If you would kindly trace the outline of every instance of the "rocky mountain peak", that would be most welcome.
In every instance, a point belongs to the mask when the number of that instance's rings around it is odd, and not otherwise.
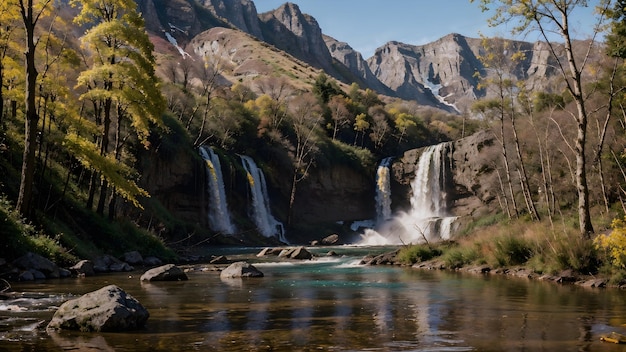
[[[302,13],[297,5],[289,2],[274,10],[259,15],[263,26],[263,30],[264,38],[273,45],[310,64],[315,67],[323,69],[331,75],[336,76],[335,70],[332,66],[332,58],[326,45],[323,38],[322,31],[317,21],[312,16]]]

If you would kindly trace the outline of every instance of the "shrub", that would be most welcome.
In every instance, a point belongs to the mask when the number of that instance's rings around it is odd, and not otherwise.
[[[401,248],[397,256],[399,261],[405,264],[412,264],[423,261],[429,260],[442,254],[441,249],[433,248],[425,244],[415,244],[417,245],[412,245]]]
[[[511,266],[525,264],[531,257],[533,252],[529,243],[521,236],[505,235],[496,240],[493,254],[498,265],[503,266]]]
[[[474,262],[480,258],[480,254],[475,246],[463,246],[449,249],[443,254],[442,258],[446,266],[450,269],[455,269]]]
[[[596,237],[593,241],[596,249],[604,252],[609,262],[614,268],[622,270],[626,268],[626,217],[623,219],[616,219],[612,222],[611,226],[613,230],[608,234],[603,234]]]

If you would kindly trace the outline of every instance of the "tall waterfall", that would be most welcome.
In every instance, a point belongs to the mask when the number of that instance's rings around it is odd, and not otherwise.
[[[429,242],[449,239],[457,216],[449,216],[445,188],[448,176],[446,172],[446,156],[450,154],[451,143],[444,143],[428,147],[423,151],[416,168],[415,177],[411,183],[412,196],[410,200],[411,208],[408,212],[404,212],[378,225],[376,229],[369,229],[362,235],[363,239],[359,244],[364,245],[390,245]]]
[[[285,237],[283,224],[274,218],[271,212],[265,177],[261,169],[259,169],[253,159],[248,156],[241,155],[242,163],[247,173],[248,182],[250,186],[251,200],[250,210],[252,218],[261,234],[266,237],[276,237],[282,242],[289,243]]]
[[[389,168],[394,157],[387,157],[381,161],[377,169],[376,182],[376,211],[377,217],[376,222],[381,223],[391,218],[391,205],[390,172]]]
[[[201,146],[199,149],[200,154],[205,161],[208,177],[209,211],[208,215],[210,228],[214,231],[221,232],[225,234],[234,234],[236,230],[234,225],[232,224],[230,215],[228,208],[220,162],[219,158],[209,146]]]

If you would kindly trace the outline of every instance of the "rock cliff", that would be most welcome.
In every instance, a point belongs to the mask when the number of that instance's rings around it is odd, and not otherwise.
[[[322,31],[317,21],[312,16],[302,13],[297,5],[292,3],[286,3],[273,11],[260,14],[260,18],[262,22],[263,34],[267,41],[276,47],[313,66],[324,70],[329,74],[336,77],[338,74],[332,64],[333,60],[325,43],[322,35]]]
[[[497,43],[502,39],[492,38],[483,43],[482,39],[468,38],[458,34],[450,34],[432,43],[416,46],[392,41],[377,49],[373,57],[367,59],[371,70],[381,82],[393,90],[398,97],[408,100],[416,100],[423,104],[432,103],[433,97],[439,103],[444,105],[444,109],[466,112],[475,100],[490,95],[489,91],[479,89],[479,76],[488,77],[494,73],[495,68],[487,67],[478,59],[486,54],[485,46],[491,46],[503,52],[508,66],[503,69],[520,80],[526,80],[530,88],[544,88],[549,86],[549,79],[555,76],[554,70],[549,68],[554,66],[554,62],[545,44],[516,41],[508,41],[504,44]],[[512,61],[512,54],[523,53],[522,57]],[[495,47],[501,45],[501,49]]]
[[[365,88],[370,88],[384,95],[394,96],[395,94],[390,88],[386,86],[374,75],[369,66],[360,53],[356,51],[347,43],[338,41],[330,36],[324,35],[324,40],[326,45],[329,50],[332,57],[336,60],[350,72],[359,86]]]

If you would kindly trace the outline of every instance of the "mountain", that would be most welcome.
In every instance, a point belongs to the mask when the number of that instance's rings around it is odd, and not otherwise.
[[[176,53],[172,45],[184,56],[184,51],[206,54],[209,44],[238,71],[245,71],[248,75],[232,74],[239,80],[255,76],[248,73],[250,67],[267,66],[262,70],[258,70],[257,75],[273,72],[290,72],[296,67],[311,66],[304,70],[315,76],[322,70],[344,84],[358,83],[361,88],[369,88],[383,95],[412,101],[453,113],[467,112],[476,99],[490,96],[490,92],[479,88],[479,79],[476,74],[483,76],[493,75],[493,69],[485,67],[479,58],[485,54],[484,46],[492,46],[497,38],[484,39],[469,38],[454,33],[424,45],[412,45],[394,41],[389,42],[377,49],[371,58],[365,59],[347,43],[341,42],[323,33],[316,19],[309,15],[302,13],[297,5],[289,2],[272,11],[258,14],[252,0],[137,0],[146,22],[147,29],[157,44],[157,51]],[[509,73],[517,78],[526,80],[531,89],[547,88],[555,75],[553,70],[554,62],[544,44],[508,40],[511,49],[504,53],[510,61],[513,53],[521,51],[525,56],[512,66]],[[275,49],[265,63],[250,48],[259,46],[259,42]],[[215,40],[216,28],[221,28],[222,38],[226,35],[233,36],[231,40]],[[296,74],[301,80],[306,75]]]

